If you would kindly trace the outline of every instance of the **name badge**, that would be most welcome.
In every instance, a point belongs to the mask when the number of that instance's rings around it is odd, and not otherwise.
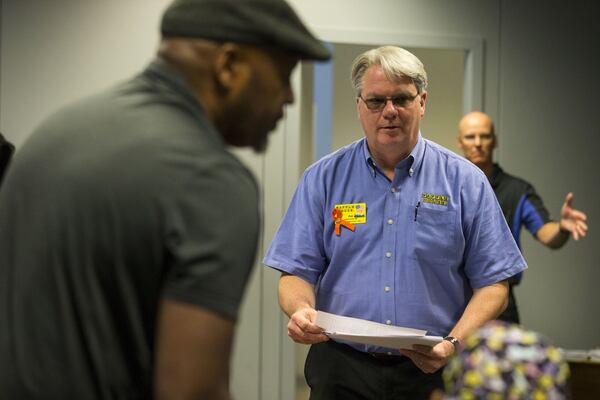
[[[366,203],[355,203],[351,204],[336,204],[333,208],[340,210],[342,214],[341,219],[350,223],[355,224],[365,224],[367,220],[366,217]]]
[[[343,226],[354,233],[355,229],[355,224],[362,224],[366,223],[366,203],[356,203],[352,204],[336,204],[331,212],[335,227],[335,234],[339,237],[341,234],[341,227]]]

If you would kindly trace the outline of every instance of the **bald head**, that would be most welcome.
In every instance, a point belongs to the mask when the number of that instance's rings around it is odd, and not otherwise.
[[[464,115],[460,121],[458,126],[459,128],[459,135],[470,130],[475,126],[480,127],[486,127],[489,132],[493,134],[494,132],[494,125],[492,119],[486,113],[478,111],[473,111]]]
[[[467,114],[461,119],[458,125],[458,144],[467,159],[477,165],[487,174],[491,173],[493,166],[493,151],[496,146],[497,141],[494,131],[494,125],[492,119],[485,113],[479,111],[475,111]]]

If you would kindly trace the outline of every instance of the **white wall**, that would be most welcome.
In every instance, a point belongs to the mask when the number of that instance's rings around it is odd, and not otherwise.
[[[126,1],[110,0],[100,2],[69,0],[38,1],[32,0],[3,0],[0,68],[1,80],[0,103],[0,126],[5,135],[18,147],[37,124],[57,107],[136,73],[153,56],[159,37],[157,26],[160,14],[169,0],[130,0]]]

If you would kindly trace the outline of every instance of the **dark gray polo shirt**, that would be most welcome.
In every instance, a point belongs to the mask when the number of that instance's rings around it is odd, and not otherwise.
[[[249,171],[230,153],[181,78],[162,61],[155,61],[140,75],[105,92],[71,105],[49,118],[35,132],[15,156],[0,193],[0,399],[48,398],[63,399],[150,398],[156,309],[159,299],[164,296],[206,308],[232,319],[236,317],[244,287],[255,258],[259,228],[257,184]]]

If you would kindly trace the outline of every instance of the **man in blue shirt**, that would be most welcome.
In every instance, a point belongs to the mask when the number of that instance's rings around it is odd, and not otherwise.
[[[398,47],[386,46],[363,53],[353,62],[351,79],[355,89],[357,112],[366,137],[325,157],[306,170],[263,263],[282,272],[279,287],[279,301],[284,312],[289,315],[288,334],[295,342],[312,344],[306,363],[305,372],[312,399],[427,399],[432,389],[442,387],[440,369],[452,355],[458,342],[470,332],[497,316],[505,306],[508,289],[506,280],[526,268],[485,175],[471,163],[421,136],[420,123],[425,111],[427,78],[423,65],[414,55]],[[332,341],[314,324],[317,310],[394,325],[428,330],[428,334],[448,337],[433,347],[417,347],[412,350],[398,350],[354,343],[344,344]]]
[[[474,111],[465,115],[459,122],[458,144],[467,159],[475,164],[486,174],[495,193],[516,242],[520,248],[520,233],[524,226],[539,242],[552,249],[559,249],[566,243],[572,234],[575,241],[587,235],[587,218],[585,214],[572,207],[573,193],[568,193],[561,209],[561,221],[553,221],[542,200],[530,183],[522,179],[506,173],[498,164],[493,162],[493,151],[498,143],[492,119],[486,113]],[[509,280],[509,300],[506,310],[497,318],[508,322],[519,323],[520,319],[513,287],[519,284],[521,279],[520,273]]]

